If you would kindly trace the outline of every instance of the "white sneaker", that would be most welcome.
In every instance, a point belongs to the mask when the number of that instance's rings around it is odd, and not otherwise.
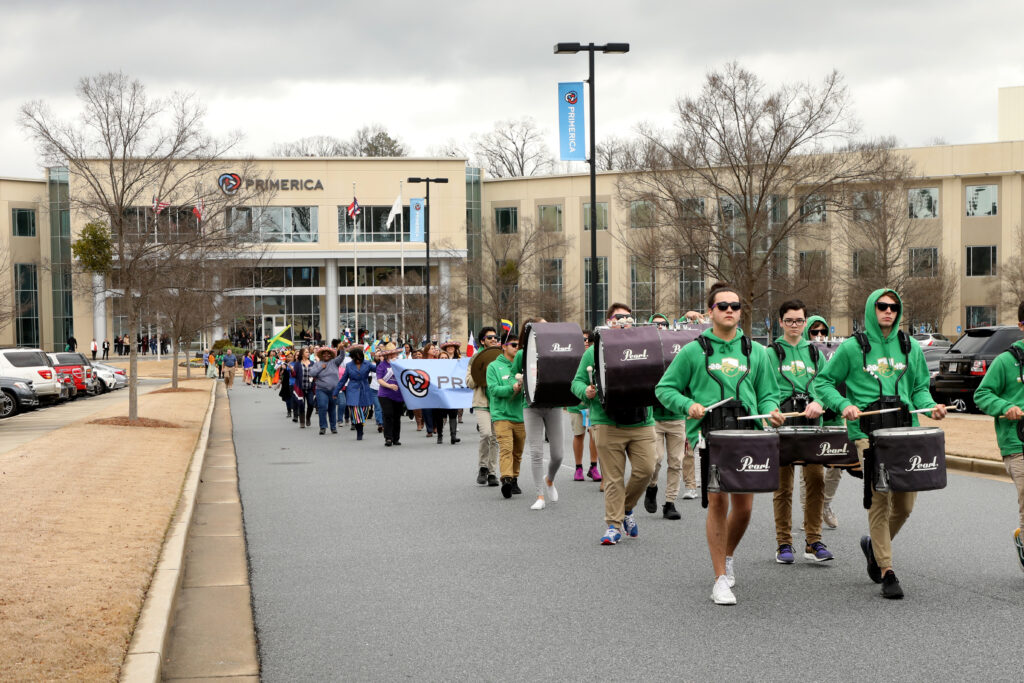
[[[735,605],[737,602],[736,598],[729,585],[727,577],[724,575],[718,577],[714,585],[711,597],[715,604],[722,605]]]
[[[734,587],[736,582],[734,572],[734,558],[730,556],[725,558],[725,576],[728,582],[729,588]]]
[[[545,507],[545,500],[542,498],[538,498],[530,508],[532,510],[543,510]]]
[[[558,502],[558,495],[557,491],[552,482],[546,479],[545,480],[547,488],[547,498],[553,502]]]
[[[682,495],[682,499],[688,499],[690,500],[698,498],[698,491],[695,489],[686,489]]]

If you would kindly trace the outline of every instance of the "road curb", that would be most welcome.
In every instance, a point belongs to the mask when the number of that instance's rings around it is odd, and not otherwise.
[[[209,404],[199,439],[196,445],[178,504],[181,510],[178,520],[167,531],[160,557],[144,601],[128,651],[122,664],[119,680],[125,683],[149,683],[161,680],[161,670],[177,594],[182,581],[186,541],[194,512],[200,475],[203,468],[218,386],[216,382],[212,386]]]
[[[1002,462],[991,461],[946,454],[946,461],[947,469],[951,469],[998,477],[1010,481]]]

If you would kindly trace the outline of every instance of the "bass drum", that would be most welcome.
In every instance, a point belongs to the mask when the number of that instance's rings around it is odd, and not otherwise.
[[[470,363],[470,374],[475,385],[480,388],[486,388],[486,376],[487,368],[502,352],[500,347],[490,347],[474,353]]]
[[[584,349],[584,340],[581,328],[576,323],[530,323],[526,329],[526,341],[523,349],[525,398],[530,407],[562,407],[579,405],[580,399],[571,392],[571,385],[581,361]]]
[[[653,406],[656,402],[655,387],[662,377],[665,367],[661,341],[658,328],[654,326],[642,326],[622,329],[618,328],[599,329],[595,333],[595,361],[597,365],[595,379],[599,400],[604,406],[629,407]]]

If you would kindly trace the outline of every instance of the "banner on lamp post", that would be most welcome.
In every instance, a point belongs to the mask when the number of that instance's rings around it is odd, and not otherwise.
[[[567,161],[586,161],[585,129],[583,115],[584,107],[583,82],[563,82],[558,84],[558,101],[560,144],[560,160]]]
[[[424,199],[420,198],[412,198],[410,202],[410,242],[424,242],[424,211],[426,203]]]

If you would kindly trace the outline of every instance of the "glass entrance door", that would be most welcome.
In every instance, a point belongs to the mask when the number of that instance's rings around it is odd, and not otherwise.
[[[265,340],[272,338],[281,332],[286,326],[286,316],[282,314],[276,315],[263,315],[263,335]]]

